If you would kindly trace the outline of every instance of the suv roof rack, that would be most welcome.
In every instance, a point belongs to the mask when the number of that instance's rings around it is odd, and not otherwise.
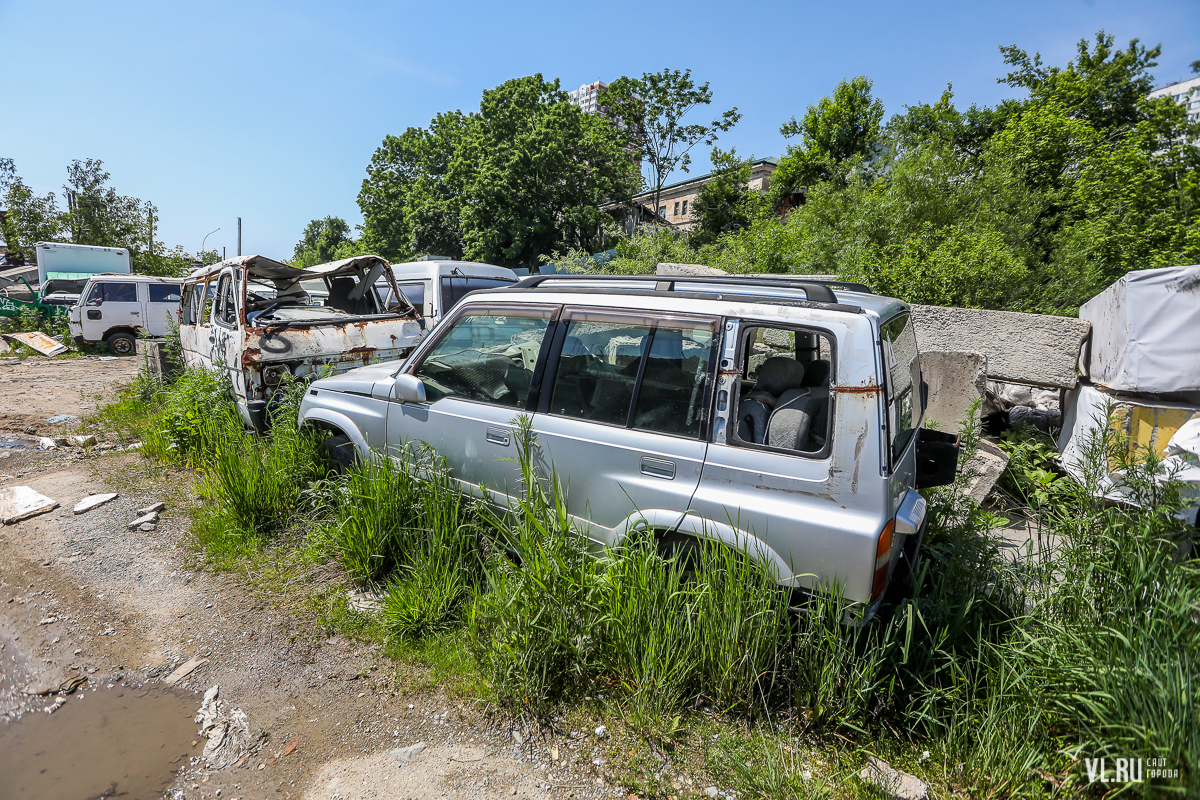
[[[511,289],[536,288],[547,281],[571,280],[589,280],[639,281],[655,284],[654,290],[674,291],[677,283],[708,284],[796,289],[804,290],[807,301],[833,303],[839,302],[832,289],[872,294],[867,286],[854,282],[807,280],[784,277],[692,276],[596,274],[578,273],[574,274],[553,274],[530,276],[518,281]]]

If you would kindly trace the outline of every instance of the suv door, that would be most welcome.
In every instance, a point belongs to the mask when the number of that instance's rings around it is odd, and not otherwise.
[[[716,362],[714,337],[720,321],[715,318],[653,315],[582,308],[567,309],[559,325],[547,367],[534,427],[545,463],[555,469],[566,492],[568,509],[592,540],[612,544],[632,527],[673,528],[680,523],[698,483],[705,457],[708,420],[706,412]]]
[[[403,371],[419,378],[425,386],[426,403],[392,403],[387,413],[387,439],[390,454],[398,457],[405,446],[424,441],[445,459],[452,475],[478,496],[485,486],[502,506],[517,491],[518,467],[514,461],[517,455],[512,421],[526,411],[530,398],[535,395],[534,379],[558,306],[523,305],[498,307],[473,306],[435,331],[433,341],[407,364]]]

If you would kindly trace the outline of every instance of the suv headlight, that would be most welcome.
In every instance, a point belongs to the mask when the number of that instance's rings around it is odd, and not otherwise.
[[[284,375],[290,375],[290,371],[287,365],[272,365],[264,367],[262,371],[263,383],[269,386],[274,386],[279,384]]]

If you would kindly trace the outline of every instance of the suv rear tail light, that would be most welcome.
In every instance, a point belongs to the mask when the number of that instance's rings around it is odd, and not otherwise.
[[[896,521],[892,518],[884,527],[878,539],[877,554],[872,591],[872,600],[876,599],[886,587],[891,559],[891,553]]]

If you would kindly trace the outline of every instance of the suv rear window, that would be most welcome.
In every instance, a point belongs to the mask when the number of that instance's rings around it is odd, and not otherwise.
[[[915,390],[920,380],[919,354],[914,330],[909,314],[902,314],[890,320],[882,326],[883,361],[886,378],[888,435],[891,444],[892,462],[896,462],[903,453],[921,421],[920,401],[916,398]]]

